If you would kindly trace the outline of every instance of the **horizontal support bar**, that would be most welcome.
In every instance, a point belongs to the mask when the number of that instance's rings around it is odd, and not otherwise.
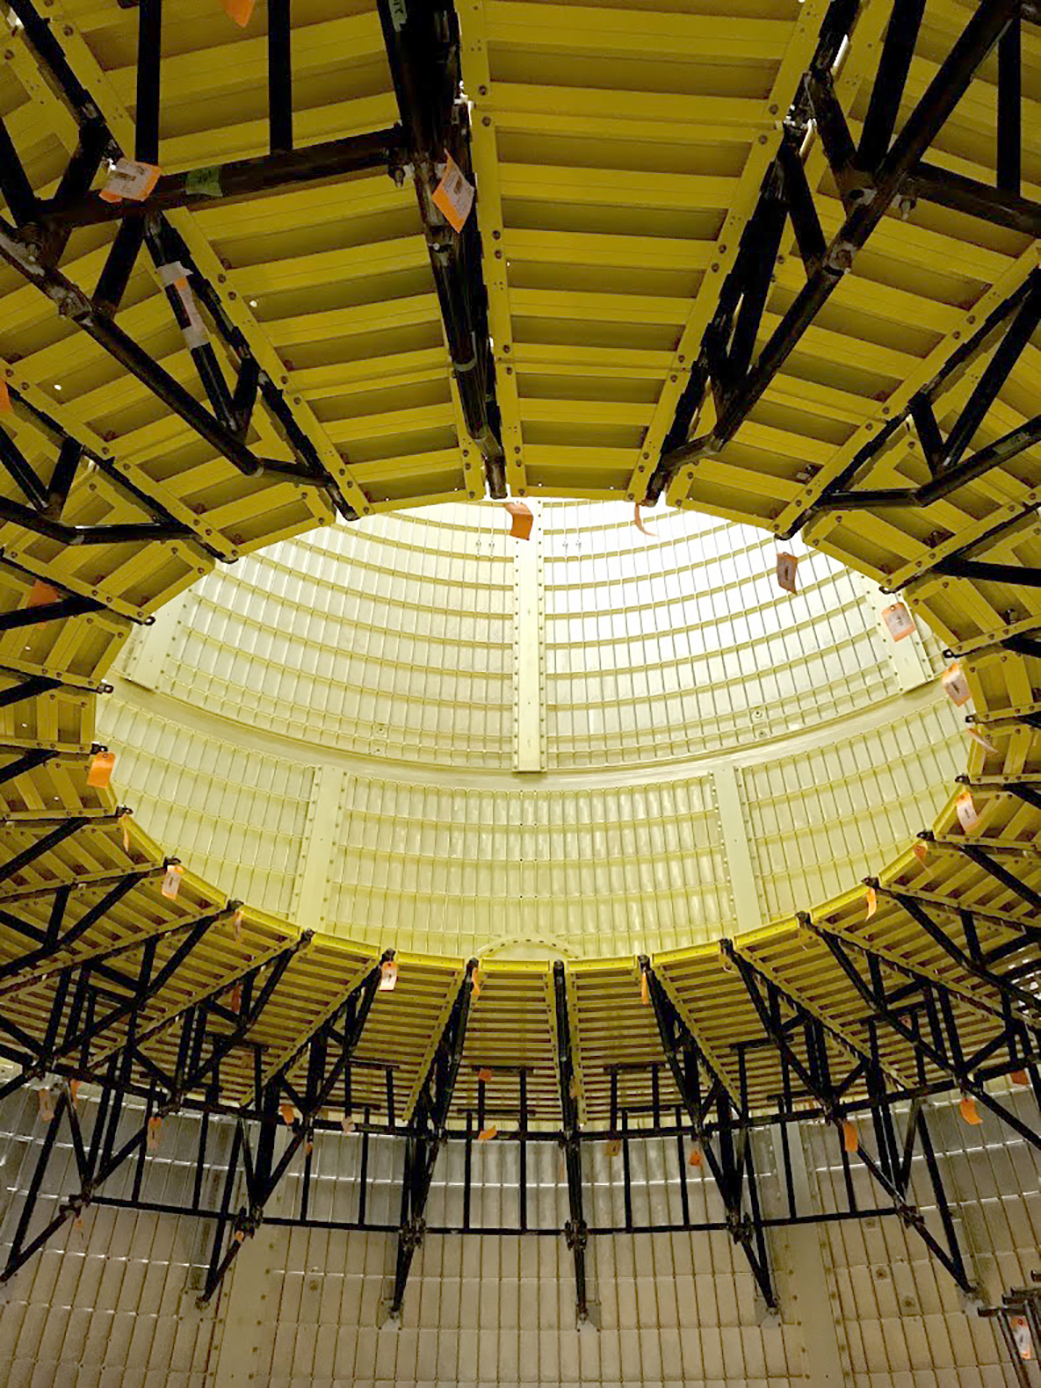
[[[381,167],[389,170],[405,158],[402,131],[398,126],[287,151],[161,176],[151,194],[143,201],[106,202],[97,191],[67,205],[41,204],[36,222],[41,228],[86,226],[177,209],[204,206],[211,203],[275,193],[287,187]]]

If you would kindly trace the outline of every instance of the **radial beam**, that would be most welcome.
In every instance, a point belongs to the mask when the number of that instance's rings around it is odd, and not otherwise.
[[[647,492],[655,500],[684,464],[718,453],[731,440],[821,312],[897,196],[901,194],[993,47],[1020,13],[1021,0],[985,0],[977,6],[927,88],[893,138],[894,106],[912,57],[918,7],[906,0],[894,0],[889,31],[869,102],[861,152],[855,148],[832,85],[833,50],[822,39],[789,118],[790,140],[798,145],[802,159],[813,131],[819,131],[830,170],[844,204],[846,218],[823,251],[807,214],[805,190],[793,175],[792,151],[783,144],[761,187],[760,208],[781,197],[793,221],[801,247],[813,247],[804,262],[808,278],[753,361],[746,369],[726,370],[730,365],[745,366],[734,354],[735,316],[759,270],[754,250],[761,226],[754,213],[746,228],[733,269],[722,285],[717,310],[690,370],[700,396],[710,382],[716,397],[716,417],[709,433],[663,452]],[[843,15],[844,33],[851,27],[858,7],[850,5]],[[743,340],[760,325],[746,323]]]
[[[409,1275],[415,1252],[422,1242],[425,1230],[424,1214],[437,1158],[443,1139],[464,1046],[477,960],[472,959],[467,962],[464,976],[416,1100],[406,1143],[400,1219],[393,1290],[388,1310],[390,1318],[400,1318]]]
[[[231,1221],[232,1237],[222,1251],[225,1221],[219,1221],[205,1287],[196,1303],[202,1308],[216,1292],[247,1238],[253,1237],[262,1224],[265,1208],[302,1146],[310,1148],[315,1120],[329,1103],[336,1088],[347,1071],[362,1034],[377,993],[383,965],[393,954],[386,954],[344,1000],[339,1008],[305,1044],[309,1052],[308,1076],[299,1116],[293,1120],[290,1137],[276,1163],[273,1159],[275,1126],[279,1120],[279,1099],[290,1070],[300,1056],[300,1047],[265,1084],[257,1156],[246,1164],[248,1201]],[[241,1119],[243,1152],[248,1151],[248,1137]],[[335,1059],[328,1065],[328,1051],[335,1051]]]
[[[475,206],[460,204],[451,221],[445,214],[443,199],[433,197],[443,180],[471,200],[475,198],[468,109],[461,83],[462,44],[453,0],[379,0],[379,12],[414,181],[454,376],[467,429],[483,456],[488,494],[496,500],[507,495],[499,410],[495,395],[495,367],[488,325],[487,292],[483,276],[480,234]]]
[[[588,1226],[584,1217],[581,1149],[576,1076],[569,1016],[566,973],[563,961],[557,960],[553,966],[553,981],[556,1040],[557,1075],[563,1126],[562,1142],[568,1190],[569,1218],[565,1226],[565,1236],[574,1264],[577,1319],[580,1324],[588,1319],[589,1313],[585,1255],[588,1242]]]
[[[826,1118],[847,1141],[843,1112],[839,1098],[823,1077],[813,1074],[812,1061],[803,1062],[793,1048],[787,1031],[782,1023],[779,1003],[782,993],[773,981],[762,977],[747,958],[735,950],[730,941],[722,941],[723,951],[735,967],[769,1040],[823,1110]],[[958,1247],[945,1249],[930,1232],[920,1211],[908,1202],[891,1176],[887,1176],[877,1161],[865,1149],[857,1135],[855,1153],[871,1177],[887,1194],[906,1226],[914,1229],[966,1294],[972,1291]],[[789,1000],[789,1005],[798,1013],[797,1005]],[[760,987],[765,986],[766,998]]]

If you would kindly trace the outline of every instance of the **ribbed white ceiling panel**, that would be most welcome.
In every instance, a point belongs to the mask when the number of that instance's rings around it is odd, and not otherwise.
[[[509,768],[513,744],[514,558],[523,542],[508,538],[503,511],[491,505],[443,505],[416,512],[386,514],[288,541],[206,576],[188,596],[178,627],[165,638],[155,688],[229,718],[326,747],[428,766]],[[780,591],[773,576],[777,545],[757,531],[682,512],[657,519],[653,540],[637,531],[629,508],[618,503],[548,502],[540,507],[537,542],[543,554],[547,768],[637,765],[732,747],[842,716],[899,691],[898,683],[863,597],[862,581],[821,553],[803,559],[795,598]]]
[[[840,892],[852,881],[873,874],[922,828],[930,824],[947,797],[948,785],[964,764],[966,735],[952,706],[945,701],[914,710],[885,725],[812,749],[796,757],[788,754],[742,770],[742,782],[748,835],[765,919],[780,918]]]
[[[229,894],[348,938],[423,952],[532,951],[586,957],[704,943],[757,923],[739,920],[731,884],[745,869],[727,853],[716,778],[729,772],[737,778],[741,816],[731,829],[744,840],[762,921],[802,908],[877,869],[935,816],[964,757],[965,734],[943,696],[907,707],[894,703],[889,720],[843,738],[789,743],[769,760],[750,759],[748,751],[708,764],[699,774],[594,785],[587,779],[538,784],[482,774],[462,785],[344,767],[334,754],[281,742],[284,756],[236,741],[233,726],[183,711],[199,727],[176,721],[181,705],[166,698],[158,711],[125,683],[103,703],[104,735],[117,752],[119,796],[190,868],[226,883]],[[318,806],[325,777],[338,787],[333,803]],[[318,813],[326,847],[312,850]],[[311,873],[317,876],[316,895],[303,891]]]
[[[512,746],[513,611],[512,560],[497,507],[440,506],[417,514],[401,513],[367,518],[364,527],[339,526],[277,545],[232,567],[212,573],[191,593],[178,636],[166,654],[157,687],[230,718],[324,746],[397,760],[475,767],[509,765]]]
[[[158,836],[168,854],[180,856],[193,872],[222,883],[227,894],[277,914],[289,914],[315,772],[310,765],[247,749],[183,726],[150,710],[112,697],[106,706],[106,735],[119,752],[119,793],[150,833]]]
[[[703,777],[659,785],[571,791],[449,790],[351,776],[331,870],[327,920],[351,938],[389,943],[392,939],[413,950],[465,953],[508,945],[541,944],[541,954],[599,955],[704,942],[732,929],[735,918],[711,778]]]
[[[608,503],[558,502],[543,506],[548,764],[553,767],[618,765],[689,756],[783,734],[842,716],[897,692],[899,686],[864,600],[863,581],[829,557],[793,544],[801,559],[795,597],[780,590],[775,578],[776,554],[784,547],[755,529],[679,512],[647,520],[650,539],[635,527],[630,508]]]

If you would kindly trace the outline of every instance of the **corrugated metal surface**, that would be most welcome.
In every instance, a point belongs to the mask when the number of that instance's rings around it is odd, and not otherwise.
[[[601,1328],[575,1329],[571,1261],[561,1237],[428,1236],[416,1260],[401,1327],[377,1326],[394,1244],[389,1234],[263,1227],[243,1251],[215,1307],[199,1313],[193,1303],[208,1248],[205,1228],[185,1217],[121,1213],[99,1208],[15,1280],[0,1325],[5,1387],[210,1388],[250,1381],[290,1388],[362,1385],[668,1384],[707,1388],[797,1388],[805,1372],[803,1320],[833,1314],[849,1355],[849,1388],[992,1388],[1009,1383],[991,1326],[961,1306],[952,1284],[894,1218],[823,1227],[836,1303],[823,1308],[785,1301],[782,1323],[760,1322],[750,1273],[725,1233],[596,1236],[591,1243],[592,1292]],[[979,1275],[999,1288],[1025,1275],[1038,1251],[1038,1164],[990,1122],[972,1131],[945,1109],[933,1116],[940,1160],[952,1188],[964,1202],[960,1223]],[[317,1135],[311,1187],[311,1218],[355,1219],[360,1139]],[[631,1144],[635,1220],[678,1218],[675,1145],[638,1139]],[[488,1143],[475,1150],[473,1222],[500,1225],[516,1220],[517,1149]],[[147,1157],[143,1197],[174,1202],[191,1196],[196,1119],[169,1119],[159,1151]],[[535,1143],[528,1150],[529,1213],[532,1227],[563,1221],[567,1204],[555,1148]],[[41,1134],[31,1094],[3,1112],[4,1195],[28,1181],[28,1159]],[[368,1219],[395,1222],[401,1144],[380,1138],[372,1142]],[[597,1148],[584,1167],[591,1224],[620,1219],[620,1161]],[[440,1157],[427,1217],[433,1226],[461,1219],[462,1149],[456,1145]],[[819,1129],[808,1146],[811,1188],[819,1208],[831,1209],[830,1183],[843,1180],[834,1137]],[[704,1171],[688,1174],[692,1218],[721,1218],[722,1206]],[[72,1181],[71,1152],[59,1146],[45,1189],[61,1192]],[[300,1198],[296,1167],[268,1209],[273,1216],[290,1213]],[[773,1182],[768,1133],[756,1147],[768,1201]],[[219,1156],[228,1125],[212,1125],[213,1154]],[[205,1176],[202,1203],[216,1203],[212,1174]],[[127,1194],[134,1178],[131,1170],[109,1193]],[[1014,1201],[1032,1222],[1000,1212]],[[787,1282],[798,1290],[799,1266]]]

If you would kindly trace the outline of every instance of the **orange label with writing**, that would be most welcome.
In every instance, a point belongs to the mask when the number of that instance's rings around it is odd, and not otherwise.
[[[456,232],[461,232],[468,218],[473,205],[475,190],[450,155],[446,155],[444,172],[432,196],[432,201]]]

